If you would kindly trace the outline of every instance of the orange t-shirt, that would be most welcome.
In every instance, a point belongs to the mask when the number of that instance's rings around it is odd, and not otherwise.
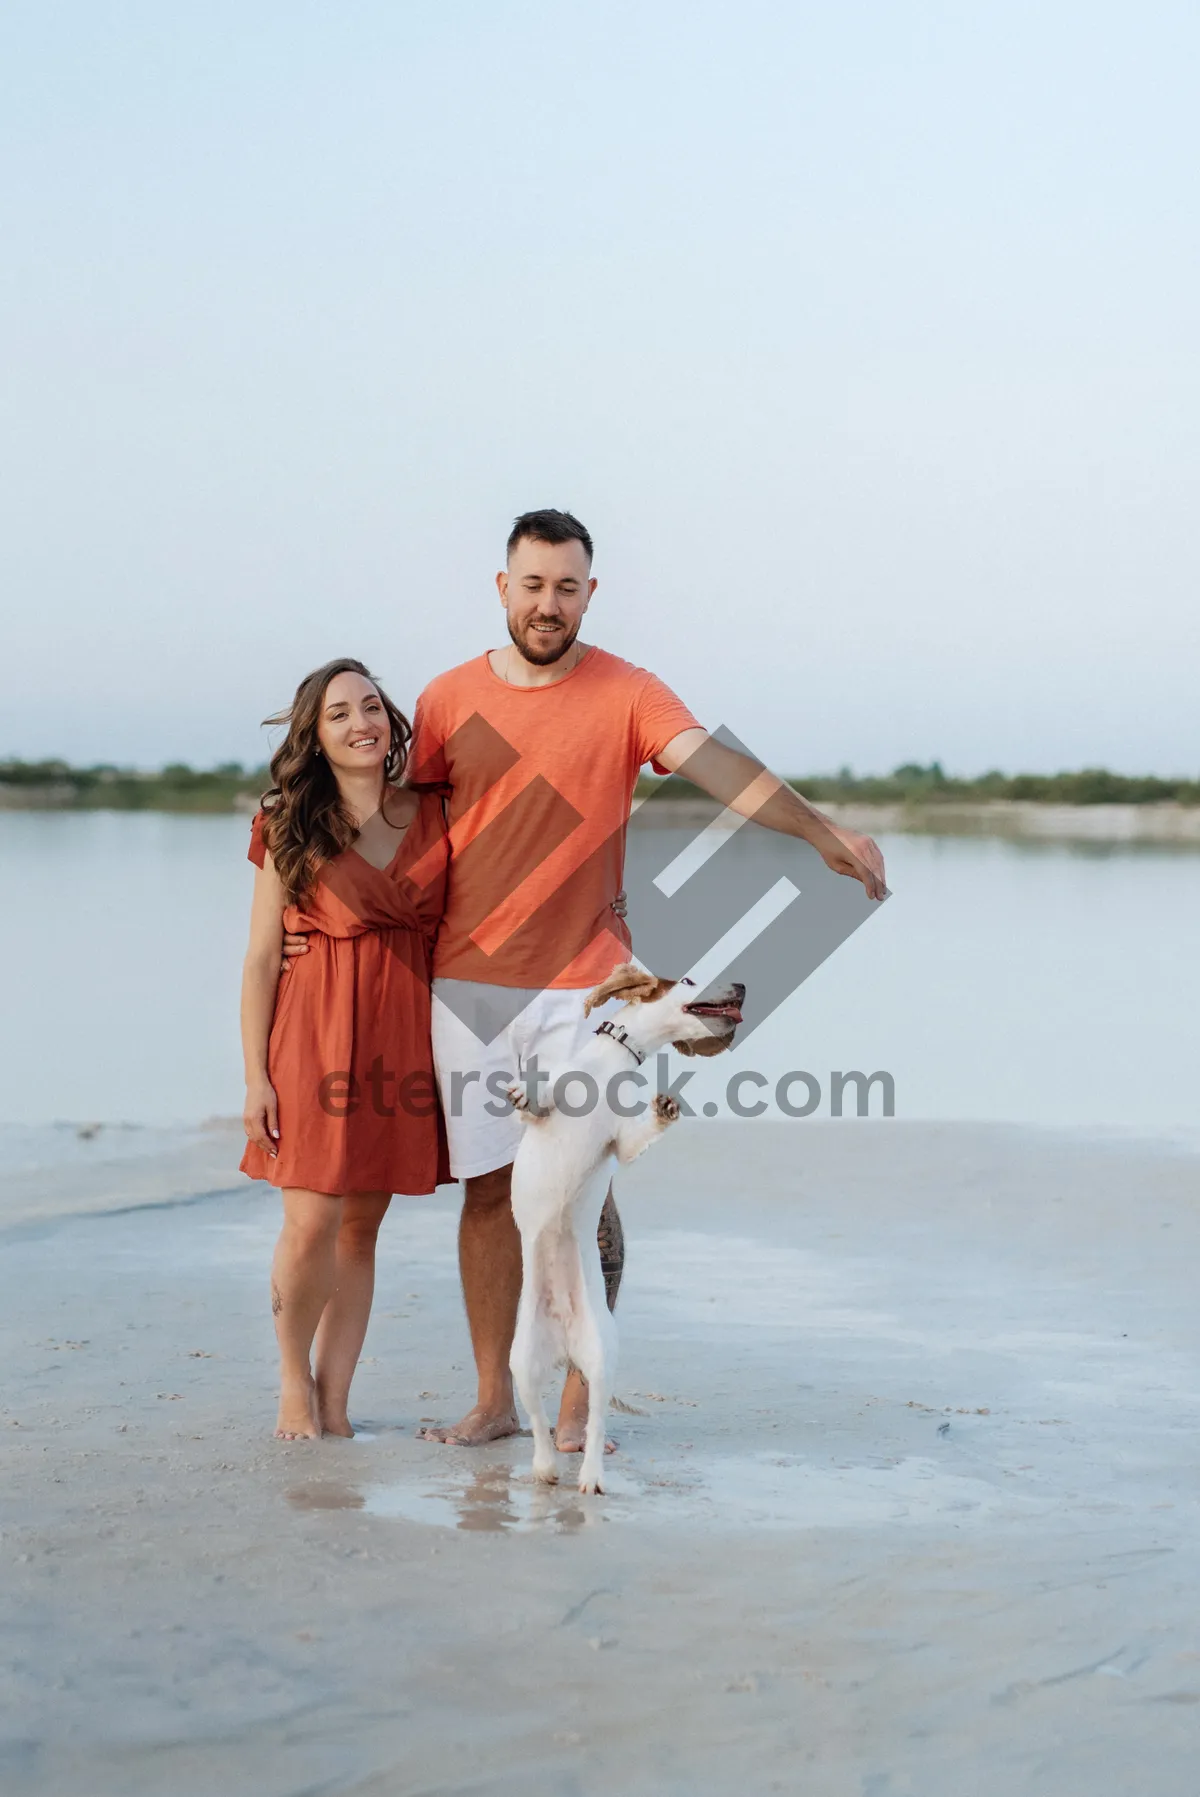
[[[683,730],[700,727],[686,706],[653,674],[592,646],[569,675],[545,687],[510,686],[494,673],[486,654],[434,678],[418,699],[409,762],[411,784],[448,792],[451,858],[446,908],[434,953],[434,975],[517,988],[586,988],[598,983],[630,953],[630,933],[610,908],[622,885],[626,830],[637,773]]]

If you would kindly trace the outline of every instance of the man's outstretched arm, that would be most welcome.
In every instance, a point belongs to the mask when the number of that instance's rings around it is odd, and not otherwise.
[[[860,880],[872,900],[886,897],[883,857],[872,838],[839,828],[754,757],[726,747],[700,728],[682,731],[655,757],[660,766],[680,775],[735,812],[770,829],[808,841],[832,870]]]

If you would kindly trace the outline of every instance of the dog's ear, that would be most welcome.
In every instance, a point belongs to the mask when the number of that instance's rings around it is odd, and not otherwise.
[[[672,1047],[680,1054],[688,1056],[710,1057],[726,1051],[732,1044],[732,1035],[707,1032],[704,1037],[689,1041],[677,1041],[672,1043]]]
[[[660,988],[665,984],[652,975],[631,962],[619,966],[596,988],[588,995],[584,1002],[585,1016],[590,1014],[591,1010],[614,997],[622,997],[631,1002],[651,999],[660,995]]]

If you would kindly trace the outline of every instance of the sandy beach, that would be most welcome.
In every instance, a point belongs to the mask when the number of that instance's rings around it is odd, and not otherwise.
[[[455,1194],[395,1203],[384,1233],[379,1300],[356,1390],[359,1439],[304,1445],[271,1441],[273,1355],[264,1279],[277,1219],[275,1195],[238,1179],[233,1131],[198,1131],[164,1158],[12,1180],[4,1209],[3,1788],[9,1797],[250,1797],[622,1792],[629,1797],[804,1791],[807,1797],[1177,1796],[1193,1786],[1200,1657],[1196,1604],[1196,1159],[1166,1144],[971,1125],[722,1123],[682,1126],[622,1184],[630,1257],[622,1310],[620,1449],[603,1499],[531,1487],[527,1437],[473,1453],[418,1441],[422,1418],[453,1419],[468,1403],[470,1361],[454,1270]]]

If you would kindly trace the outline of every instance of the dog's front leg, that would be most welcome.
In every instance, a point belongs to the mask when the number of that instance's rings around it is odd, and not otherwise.
[[[518,1080],[505,1087],[505,1095],[516,1113],[523,1123],[541,1123],[551,1114],[554,1107],[552,1099],[548,1095],[539,1102],[538,1109],[531,1104],[528,1088],[525,1082]]]
[[[619,1163],[625,1165],[639,1157],[680,1115],[679,1103],[667,1094],[659,1093],[652,1100],[645,1116],[631,1119],[624,1123],[616,1137],[615,1153]]]

